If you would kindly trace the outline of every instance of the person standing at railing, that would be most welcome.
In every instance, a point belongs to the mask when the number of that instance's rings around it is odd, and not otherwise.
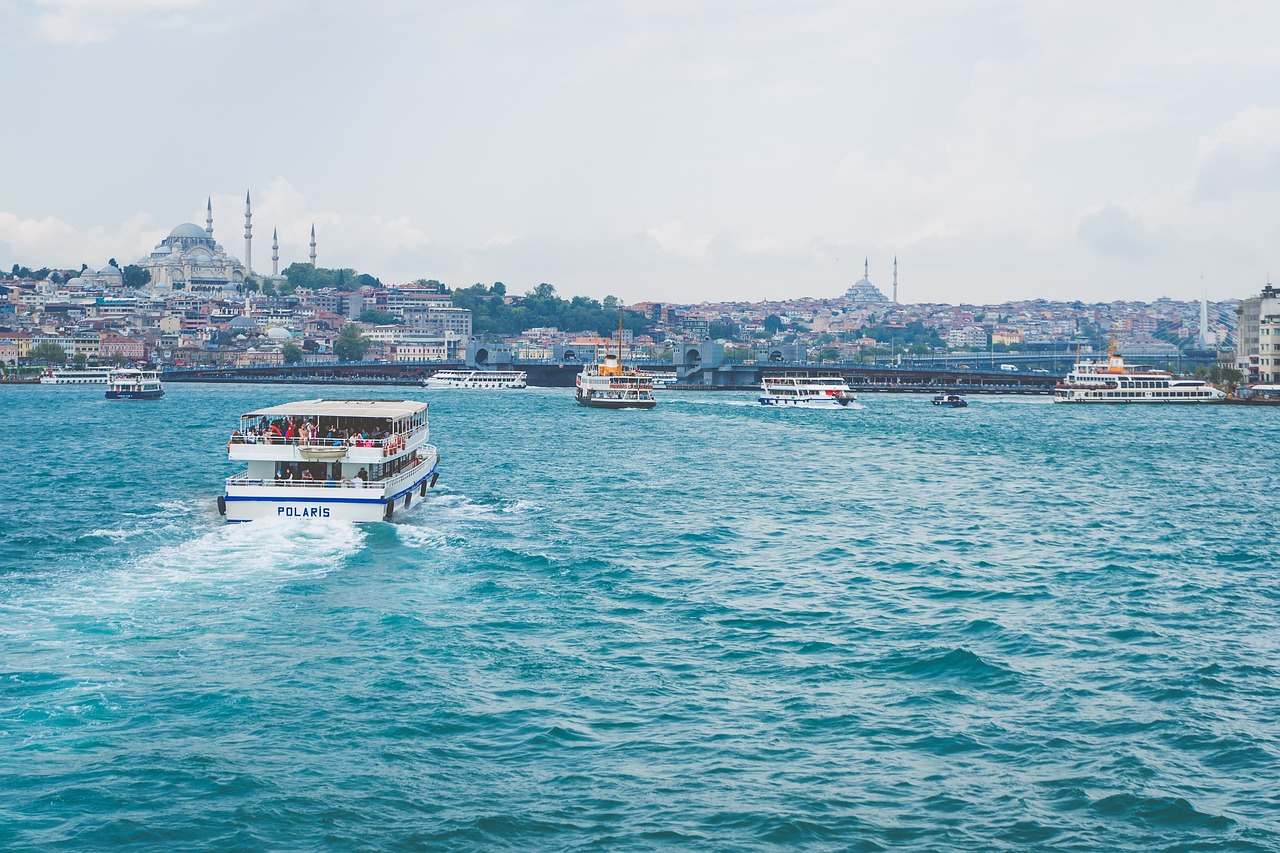
[[[303,483],[309,484],[314,482],[314,478],[310,470],[306,468],[304,468],[301,473],[301,479]]]

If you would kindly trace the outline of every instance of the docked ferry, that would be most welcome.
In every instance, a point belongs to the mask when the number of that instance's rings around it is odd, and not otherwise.
[[[106,399],[156,399],[164,395],[158,371],[133,368],[111,369],[108,376]]]
[[[648,378],[656,389],[664,389],[676,384],[678,381],[677,375],[675,371],[643,371],[636,371],[642,377]]]
[[[523,371],[473,370],[446,370],[437,372],[423,381],[423,385],[428,388],[453,388],[498,390],[527,388],[527,374]]]
[[[761,406],[772,406],[818,408],[844,408],[857,399],[842,376],[835,373],[816,374],[809,372],[789,372],[764,376],[761,387],[763,393],[758,399]]]
[[[228,478],[217,508],[232,523],[273,517],[288,520],[329,519],[363,522],[389,520],[421,503],[438,478],[439,453],[429,442],[428,404],[416,401],[352,400],[313,399],[260,409],[243,414],[228,444],[229,459],[246,463],[246,469]]]
[[[107,384],[112,367],[91,367],[89,368],[67,369],[47,369],[41,373],[39,384],[62,385]]]
[[[1054,402],[1061,403],[1166,403],[1174,404],[1217,403],[1226,399],[1227,394],[1199,379],[1175,377],[1167,371],[1141,367],[1126,366],[1122,357],[1114,352],[1114,343],[1107,360],[1081,361],[1054,387]]]

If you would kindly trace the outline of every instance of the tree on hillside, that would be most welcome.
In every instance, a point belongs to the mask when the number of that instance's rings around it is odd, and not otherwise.
[[[370,341],[360,333],[359,327],[354,324],[346,324],[342,328],[334,344],[334,351],[340,361],[358,361],[362,359],[364,354],[370,345]]]
[[[300,347],[292,343],[287,343],[282,348],[283,363],[288,364],[295,364],[302,361],[303,351]]]
[[[737,324],[731,321],[715,321],[710,324],[710,336],[713,340],[722,339],[731,341],[737,340],[739,333],[739,328]]]
[[[389,312],[373,309],[365,309],[360,313],[359,318],[360,322],[375,325],[390,325],[398,322],[400,318],[396,315]]]
[[[31,350],[31,359],[49,366],[61,366],[65,364],[67,359],[65,350],[59,345],[48,340],[34,346]]]
[[[152,278],[151,273],[147,270],[137,265],[129,264],[122,269],[123,277],[123,284],[126,288],[135,289],[141,288],[150,282]]]

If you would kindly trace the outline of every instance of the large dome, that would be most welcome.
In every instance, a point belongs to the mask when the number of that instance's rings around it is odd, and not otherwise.
[[[169,238],[190,238],[205,239],[210,237],[205,230],[192,223],[186,223],[176,226],[170,233]]]

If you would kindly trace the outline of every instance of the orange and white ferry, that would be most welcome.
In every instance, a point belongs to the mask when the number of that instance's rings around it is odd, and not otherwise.
[[[653,395],[654,381],[651,376],[625,367],[621,361],[622,319],[620,314],[618,337],[618,354],[607,354],[602,362],[585,365],[576,379],[576,398],[578,403],[586,407],[614,409],[632,408],[651,409],[657,405]]]
[[[1054,401],[1058,403],[1171,403],[1175,404],[1216,403],[1226,399],[1227,394],[1199,379],[1174,377],[1170,372],[1151,368],[1126,366],[1121,356],[1115,353],[1114,339],[1107,360],[1081,361],[1054,387]]]

